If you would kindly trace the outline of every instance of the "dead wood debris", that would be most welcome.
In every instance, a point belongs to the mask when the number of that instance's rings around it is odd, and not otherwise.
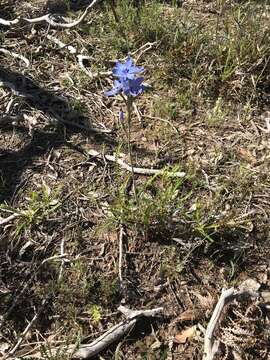
[[[115,162],[120,165],[123,169],[125,169],[130,172],[134,171],[134,174],[147,175],[145,176],[153,175],[157,175],[162,174],[163,170],[145,168],[133,167],[133,170],[132,168],[129,164],[125,163],[121,158],[114,155],[105,154],[105,155],[102,154],[95,150],[89,150],[88,149],[87,154],[98,158],[104,158],[109,161],[111,162]],[[186,173],[184,172],[176,172],[172,174],[174,175],[173,176],[182,178],[185,177]]]
[[[225,306],[231,303],[236,300],[240,302],[244,299],[249,298],[254,300],[258,300],[262,304],[269,302],[270,298],[270,292],[259,292],[260,284],[254,280],[248,279],[241,284],[237,289],[233,287],[222,291],[220,298],[214,310],[206,330],[204,344],[204,354],[203,360],[211,360],[215,359],[220,347],[221,340],[216,338],[214,334],[217,329],[224,311]]]
[[[57,22],[55,16],[52,14],[47,14],[40,17],[30,19],[26,18],[23,18],[19,17],[13,20],[6,20],[2,18],[0,18],[0,25],[6,26],[9,27],[16,27],[20,25],[27,24],[39,24],[43,23],[48,24],[52,27],[58,28],[69,29],[74,27],[81,23],[86,17],[89,13],[92,7],[97,4],[100,0],[93,0],[87,7],[83,13],[76,21],[68,23],[63,23]]]
[[[13,58],[17,59],[17,58],[21,60],[25,63],[26,67],[29,67],[30,65],[30,61],[24,56],[8,50],[4,48],[0,48],[0,52],[8,56],[12,56]]]
[[[124,335],[128,333],[134,326],[139,318],[144,317],[153,317],[163,312],[163,308],[157,308],[149,310],[141,310],[137,311],[131,310],[123,306],[119,306],[118,310],[122,312],[126,316],[126,320],[123,321],[107,331],[107,332],[90,344],[82,345],[80,348],[73,356],[74,359],[88,359],[92,357],[100,352],[111,344],[119,339]]]

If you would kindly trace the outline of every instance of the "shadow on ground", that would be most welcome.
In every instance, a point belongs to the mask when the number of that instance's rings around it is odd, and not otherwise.
[[[0,148],[0,171],[2,187],[3,188],[0,194],[0,201],[7,201],[11,199],[18,185],[21,181],[21,176],[24,170],[31,166],[34,160],[44,154],[52,148],[58,148],[62,146],[74,147],[69,141],[72,135],[78,133],[82,133],[90,138],[96,144],[116,145],[114,140],[106,134],[92,132],[89,123],[89,119],[74,110],[66,98],[55,94],[54,92],[43,88],[38,85],[31,79],[19,73],[12,72],[6,69],[0,68],[0,80],[7,84],[7,88],[12,88],[18,95],[23,96],[26,107],[41,111],[43,115],[53,120],[55,124],[52,131],[48,132],[38,127],[34,129],[30,142],[21,149],[17,150],[4,150]],[[82,125],[86,123],[87,123],[90,129],[79,129],[77,125]],[[69,125],[62,124],[59,119],[63,118],[68,119]],[[22,127],[17,131],[26,132],[28,130]],[[2,128],[0,132],[6,131],[10,131],[10,128]]]

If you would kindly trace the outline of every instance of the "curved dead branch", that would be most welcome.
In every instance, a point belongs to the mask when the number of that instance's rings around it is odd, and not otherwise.
[[[16,59],[17,58],[21,60],[25,63],[26,67],[29,67],[30,65],[30,63],[28,59],[22,55],[8,50],[3,48],[0,48],[0,52],[6,55],[7,55],[11,56]]]
[[[153,309],[145,310],[134,311],[127,308],[123,306],[119,306],[118,310],[124,314],[126,318],[125,320],[111,328],[101,336],[95,340],[90,344],[81,345],[78,351],[73,354],[72,359],[87,359],[91,358],[102,351],[107,347],[114,342],[118,340],[130,331],[134,326],[139,318],[144,317],[153,317],[163,312],[163,307]]]
[[[214,332],[218,325],[222,313],[225,306],[226,305],[236,299],[242,298],[246,296],[253,298],[261,298],[269,301],[269,292],[259,292],[260,284],[254,280],[250,279],[246,279],[237,289],[233,287],[226,290],[223,290],[219,300],[214,310],[206,330],[204,344],[204,355],[203,360],[213,360],[219,349],[219,340],[214,338]]]
[[[69,29],[74,27],[81,23],[85,18],[88,14],[93,6],[97,4],[100,0],[93,0],[87,7],[83,13],[78,19],[73,22],[67,23],[60,23],[56,21],[55,20],[55,16],[52,14],[47,14],[40,17],[35,18],[31,19],[19,17],[13,20],[7,20],[0,18],[0,24],[4,26],[10,27],[14,27],[19,25],[30,24],[37,24],[46,23],[50,25],[51,27]]]

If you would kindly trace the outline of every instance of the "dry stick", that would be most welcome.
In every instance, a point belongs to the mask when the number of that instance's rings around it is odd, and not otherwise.
[[[114,342],[118,340],[123,336],[131,331],[134,326],[139,318],[144,317],[153,317],[163,313],[163,307],[148,310],[144,310],[134,311],[127,308],[123,306],[119,306],[118,310],[123,313],[126,318],[127,319],[114,326],[107,331],[91,343],[81,345],[78,350],[74,352],[75,344],[69,345],[66,349],[67,353],[72,353],[71,358],[74,359],[89,359],[96,355],[102,351]],[[41,358],[40,351],[31,355],[25,355],[20,358],[28,357],[26,359],[33,358]],[[60,349],[56,347],[50,349],[51,353],[55,354]]]
[[[85,153],[87,154],[96,157],[100,158],[104,158],[109,161],[114,162],[115,162],[120,165],[123,169],[125,169],[130,172],[132,172],[132,166],[126,163],[121,159],[113,155],[103,154],[98,152],[95,150],[89,150]],[[145,168],[133,167],[133,170],[134,174],[144,175],[148,176],[155,175],[159,175],[163,173],[163,170]],[[186,176],[186,172],[173,172],[171,176],[179,177],[181,178]]]
[[[133,311],[121,305],[118,309],[120,311],[127,317],[127,319],[114,326],[97,339],[92,342],[93,343],[81,345],[78,351],[75,352],[72,357],[74,359],[87,359],[91,358],[103,350],[114,342],[118,340],[126,334],[133,328],[137,321],[141,317],[152,317],[157,315],[163,312],[163,308],[157,308],[150,310]]]
[[[239,290],[232,288],[223,291],[217,304],[212,315],[206,330],[204,344],[204,355],[203,360],[213,360],[216,353],[217,353],[219,346],[219,341],[214,339],[214,332],[216,328],[222,312],[226,304],[233,301],[234,299],[239,297],[248,296],[252,298],[257,298],[261,297],[266,300],[267,298],[269,301],[269,292],[261,293],[259,291],[260,285],[255,281],[251,279],[248,279],[239,286]]]
[[[123,243],[124,229],[122,224],[120,224],[119,237],[119,265],[118,263],[119,269],[118,268],[119,277],[120,287],[122,290],[123,286],[122,268],[123,252]]]
[[[22,55],[15,53],[3,48],[0,48],[0,52],[6,55],[9,55],[13,57],[14,58],[18,58],[24,62],[27,68],[28,67],[30,66],[30,63],[28,59]]]
[[[138,109],[138,108],[135,102],[133,102],[133,108],[139,121],[140,125],[142,125],[142,116],[139,110]]]
[[[71,45],[66,44],[64,43],[60,40],[54,36],[53,36],[49,34],[46,35],[47,39],[48,39],[53,42],[57,45],[58,45],[60,49],[65,48],[72,54],[77,54],[77,49]]]
[[[16,213],[15,213],[6,218],[0,218],[0,226],[3,226],[7,224],[17,218],[24,215]]]
[[[133,56],[139,52],[139,56],[138,54],[136,61],[137,63],[138,61],[144,53],[153,48],[153,46],[157,44],[157,41],[153,42],[148,42],[140,47],[140,48],[131,53],[132,56],[133,54]]]
[[[128,119],[127,123],[128,127],[127,132],[128,150],[129,154],[129,159],[131,166],[132,179],[132,183],[135,199],[136,203],[138,203],[137,191],[135,181],[133,158],[133,156],[131,144],[131,119],[133,102],[132,98],[129,96],[128,95],[127,102],[127,113]]]
[[[45,259],[41,262],[41,266],[48,262],[53,260],[57,260],[62,261],[63,258],[65,262],[66,261],[69,261],[65,258],[69,255],[65,253],[62,254],[58,255],[55,255],[51,257]]]
[[[70,23],[59,23],[55,21],[54,22],[53,15],[51,14],[47,14],[37,18],[29,19],[25,18],[21,18],[19,17],[15,19],[10,21],[0,18],[0,24],[2,25],[11,27],[20,24],[24,24],[24,23],[28,24],[47,23],[52,27],[69,29],[76,26],[82,22],[88,14],[89,13],[91,8],[101,0],[93,0],[88,6],[85,10],[81,17],[75,21]]]
[[[220,298],[216,306],[212,315],[206,331],[204,345],[204,359],[206,360],[210,360],[214,359],[214,356],[217,351],[218,345],[217,341],[213,341],[213,334],[216,327],[217,323],[220,318],[223,309],[229,298],[231,298],[234,293],[235,289],[231,288],[227,290],[223,290]]]
[[[63,270],[65,259],[64,260],[65,255],[66,255],[64,251],[65,239],[64,235],[60,245],[60,256],[64,258],[63,259],[62,259],[60,268],[58,278],[58,282],[60,282],[62,278]]]

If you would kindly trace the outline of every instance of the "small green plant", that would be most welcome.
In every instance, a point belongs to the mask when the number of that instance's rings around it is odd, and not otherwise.
[[[45,184],[43,184],[39,191],[31,191],[26,198],[26,202],[22,208],[13,208],[4,204],[0,205],[4,209],[13,213],[18,214],[18,219],[16,227],[16,234],[17,236],[21,234],[28,228],[34,225],[38,225],[47,217],[58,209],[62,204],[59,198],[60,189],[53,191]]]
[[[91,310],[91,314],[92,320],[96,323],[98,323],[100,321],[101,317],[101,310],[99,306],[95,304],[93,306],[92,304]]]
[[[74,99],[71,101],[71,105],[74,110],[79,113],[83,113],[87,108],[85,104],[78,99]]]
[[[215,104],[214,108],[209,111],[208,118],[208,123],[211,125],[218,125],[225,120],[227,114],[224,108],[224,103],[221,97],[218,97],[215,103]]]
[[[175,176],[176,169],[171,170],[165,170],[161,176],[154,176],[145,183],[137,188],[137,200],[133,197],[126,195],[126,184],[122,185],[116,195],[116,197],[110,208],[111,217],[108,224],[123,224],[130,228],[139,230],[145,237],[149,236],[151,232],[162,233],[168,231],[174,220],[174,216],[179,217],[183,210],[190,193],[181,192],[184,180]]]

